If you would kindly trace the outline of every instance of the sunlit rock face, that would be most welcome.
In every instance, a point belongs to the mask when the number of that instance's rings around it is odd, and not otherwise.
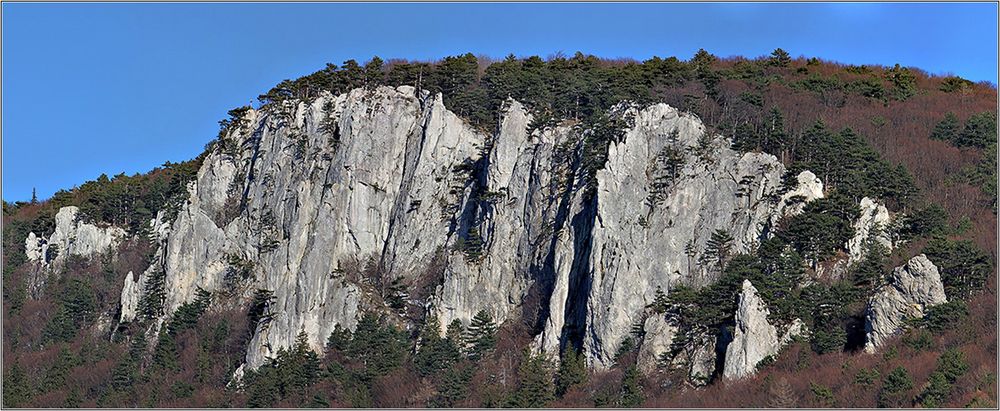
[[[928,308],[937,305],[946,303],[947,299],[938,269],[923,253],[912,258],[905,264],[893,270],[889,283],[881,287],[869,301],[866,313],[866,351],[873,352],[881,345],[904,329],[906,320],[912,318],[923,318]]]
[[[163,275],[166,308],[161,323],[202,288],[223,305],[245,307],[259,289],[274,293],[266,305],[269,319],[255,330],[246,357],[247,367],[258,367],[303,332],[318,353],[336,325],[352,330],[364,310],[387,310],[383,286],[396,280],[407,289],[410,304],[439,318],[442,329],[455,320],[465,323],[485,309],[499,321],[522,320],[536,335],[532,348],[555,359],[569,343],[579,346],[592,367],[607,368],[631,327],[641,319],[658,286],[668,293],[675,284],[706,285],[714,276],[693,262],[703,257],[711,233],[723,229],[733,237],[733,252],[751,252],[781,218],[801,211],[802,203],[822,197],[822,183],[807,171],[799,175],[795,187],[780,187],[785,168],[771,154],[734,152],[724,137],[707,135],[699,119],[661,103],[646,108],[622,106],[614,112],[627,122],[623,136],[610,144],[607,162],[599,167],[587,191],[581,146],[585,129],[571,123],[535,128],[530,110],[512,99],[502,107],[498,129],[487,132],[471,126],[444,106],[442,97],[404,86],[354,90],[338,96],[323,94],[312,100],[277,103],[242,114],[205,159],[175,220],[153,220],[159,249],[147,271],[124,279],[121,322],[134,319],[150,278]],[[697,350],[697,373],[712,375],[714,340]],[[657,346],[650,344],[651,356],[668,344],[665,330]]]
[[[126,236],[126,231],[120,227],[110,226],[99,226],[82,220],[79,208],[75,206],[60,207],[55,217],[55,228],[53,233],[46,238],[31,232],[25,240],[25,253],[29,261],[35,263],[29,276],[27,285],[29,294],[36,298],[40,295],[49,277],[63,267],[70,256],[85,258],[92,258],[101,254],[113,253]]]

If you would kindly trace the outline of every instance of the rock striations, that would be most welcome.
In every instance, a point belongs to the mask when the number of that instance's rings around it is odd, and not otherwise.
[[[793,337],[804,333],[804,325],[801,320],[797,319],[787,326],[784,332],[779,334],[778,328],[768,320],[769,311],[763,299],[757,294],[757,290],[749,280],[744,280],[735,317],[735,324],[733,338],[726,350],[724,366],[722,377],[726,379],[738,379],[754,374],[760,362],[777,354],[782,347],[790,342]]]
[[[83,221],[79,217],[79,208],[75,206],[61,207],[55,217],[55,228],[53,233],[47,237],[40,237],[31,231],[25,241],[25,253],[29,261],[35,263],[28,282],[29,294],[37,298],[50,274],[58,271],[70,256],[87,258],[114,250],[125,238],[126,233],[124,229],[112,226],[102,227]]]
[[[674,331],[662,318],[645,320],[657,286],[666,291],[679,284],[701,286],[716,279],[698,264],[714,231],[725,230],[733,237],[733,252],[751,252],[780,218],[800,212],[804,203],[823,196],[823,184],[808,170],[799,174],[794,187],[781,187],[785,168],[773,155],[734,151],[726,138],[709,134],[698,118],[663,104],[642,108],[620,105],[614,115],[627,123],[623,135],[611,139],[606,162],[594,165],[582,137],[594,132],[570,123],[538,128],[527,108],[508,100],[496,131],[478,131],[444,107],[442,97],[405,86],[354,90],[338,96],[323,94],[310,101],[291,101],[245,112],[218,140],[188,189],[188,198],[171,222],[160,215],[150,223],[159,246],[147,271],[124,278],[120,322],[134,321],[150,288],[162,287],[164,307],[155,324],[162,324],[180,305],[193,300],[199,289],[211,292],[219,303],[245,307],[260,290],[267,290],[266,319],[254,331],[246,356],[247,367],[259,367],[303,332],[318,353],[335,326],[353,328],[364,310],[389,310],[385,300],[403,298],[408,311],[438,315],[442,329],[455,320],[467,323],[478,311],[487,310],[500,322],[516,318],[536,333],[533,349],[555,358],[568,343],[582,348],[590,367],[608,368],[633,325],[648,322],[642,356],[647,368],[669,349]],[[726,375],[744,375],[781,342],[751,284],[746,284],[737,316],[741,329],[726,355]],[[73,236],[63,227],[47,240],[81,256],[105,248],[124,232],[73,223]],[[692,375],[705,380],[715,372],[715,338],[684,349]],[[27,238],[28,256],[45,261],[44,240]]]
[[[894,268],[889,282],[876,292],[869,301],[866,314],[866,351],[871,352],[904,329],[906,320],[913,318],[923,318],[927,308],[948,302],[938,269],[924,254],[912,258],[905,265]]]

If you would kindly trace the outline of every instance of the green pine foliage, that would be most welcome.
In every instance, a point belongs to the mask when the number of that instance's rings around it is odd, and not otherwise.
[[[983,112],[971,116],[966,122],[962,131],[954,141],[953,139],[953,144],[958,147],[970,147],[982,149],[997,142],[997,121],[996,114],[991,112]]]
[[[139,304],[139,314],[140,320],[147,320],[155,318],[163,314],[166,295],[165,284],[166,273],[161,269],[153,272],[147,279],[143,294]]]
[[[470,390],[470,383],[475,371],[473,365],[466,363],[460,363],[459,365],[446,369],[441,377],[441,381],[438,385],[438,393],[430,400],[430,405],[437,408],[449,408],[459,406],[461,402],[468,397]]]
[[[940,122],[936,124],[930,136],[931,139],[954,143],[958,140],[960,129],[960,124],[959,120],[955,114],[949,111]]]
[[[508,405],[514,408],[542,408],[555,399],[555,388],[553,382],[552,365],[541,355],[533,355],[528,353],[522,362],[518,372],[520,379],[518,387],[510,399]]]
[[[585,359],[583,355],[578,350],[572,346],[567,346],[564,350],[556,376],[556,382],[555,391],[556,395],[561,396],[571,387],[575,385],[585,383],[588,376]]]
[[[496,344],[496,337],[497,327],[491,314],[485,310],[480,310],[473,318],[465,335],[465,339],[469,345],[469,357],[474,360],[480,358],[493,350]]]
[[[97,315],[98,304],[96,295],[89,280],[78,278],[63,277],[54,291],[58,292],[58,305],[55,314],[46,325],[43,331],[44,339],[50,343],[71,341],[76,335],[79,329],[93,322]]]
[[[906,396],[907,391],[913,388],[913,380],[906,368],[901,366],[894,369],[884,378],[877,402],[880,407],[900,407],[908,405],[908,398]]]
[[[977,247],[971,241],[965,240],[957,241],[944,238],[936,238],[931,240],[922,251],[938,268],[945,287],[945,293],[950,299],[955,298],[963,299],[968,298],[983,287],[986,280],[993,268],[991,261],[988,255]]]
[[[941,407],[951,394],[953,390],[953,386],[957,379],[966,373],[969,369],[969,365],[965,360],[963,353],[955,349],[950,349],[943,352],[939,358],[936,369],[929,377],[928,383],[918,398],[922,406],[928,408],[937,408]]]
[[[449,338],[443,338],[439,335],[440,329],[440,324],[436,316],[431,316],[426,321],[420,335],[420,346],[414,359],[414,365],[420,374],[426,376],[435,374],[451,367],[462,359],[462,355],[459,344]]]
[[[318,380],[321,376],[320,361],[316,353],[309,346],[307,336],[304,331],[299,333],[295,346],[290,349],[280,349],[276,357],[270,363],[255,370],[248,371],[244,378],[244,383],[248,394],[247,405],[252,408],[267,407],[272,407],[279,401],[293,394],[304,392],[306,388]]]
[[[933,306],[928,308],[924,316],[918,323],[926,329],[936,333],[940,333],[952,328],[969,315],[967,305],[963,300],[952,299],[946,303]]]

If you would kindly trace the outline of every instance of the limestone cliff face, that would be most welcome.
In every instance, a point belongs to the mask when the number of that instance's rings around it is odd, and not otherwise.
[[[767,233],[771,223],[795,205],[778,197],[784,167],[774,156],[760,153],[740,153],[729,149],[728,140],[705,135],[704,126],[694,117],[661,104],[631,113],[635,121],[622,142],[610,145],[607,165],[597,173],[598,187],[589,254],[588,292],[583,345],[591,365],[600,368],[609,367],[621,343],[645,306],[652,302],[657,286],[667,290],[677,284],[704,285],[714,280],[698,261],[702,259],[706,244],[715,230],[726,230],[733,238],[733,252],[751,252]],[[662,160],[673,155],[683,160],[670,163]],[[808,185],[816,179],[803,176]]]
[[[257,367],[304,331],[317,352],[336,325],[352,329],[363,310],[388,310],[383,303],[385,285],[396,280],[408,287],[410,304],[438,317],[443,328],[455,319],[467,323],[479,310],[487,310],[499,321],[519,319],[536,331],[534,350],[555,357],[566,344],[581,346],[591,367],[607,368],[632,325],[640,321],[658,286],[667,292],[677,284],[702,285],[715,280],[697,264],[713,231],[725,230],[732,235],[734,252],[750,252],[781,217],[800,212],[803,202],[822,197],[822,183],[807,171],[799,175],[797,187],[779,187],[785,168],[770,154],[735,152],[724,137],[707,135],[699,119],[663,104],[642,108],[622,106],[618,114],[629,122],[623,137],[610,144],[607,163],[596,172],[595,192],[585,191],[580,128],[568,125],[531,129],[532,116],[519,102],[507,102],[497,131],[477,131],[443,106],[442,98],[405,87],[359,89],[337,96],[324,94],[309,102],[288,102],[246,112],[205,159],[175,220],[168,222],[161,216],[151,222],[160,246],[149,269],[123,279],[121,321],[133,320],[150,278],[163,276],[166,308],[161,323],[200,289],[213,292],[220,304],[245,305],[259,288],[274,292],[267,308],[270,320],[256,329],[245,358],[249,367]],[[710,376],[714,367],[714,340],[690,350],[699,375]],[[656,355],[671,343],[665,337],[649,348]]]
[[[768,320],[769,310],[761,297],[757,295],[757,290],[749,280],[744,280],[735,317],[735,328],[733,338],[726,350],[723,374],[724,379],[738,379],[754,374],[759,363],[766,358],[777,354],[781,348],[792,340],[792,338],[804,332],[804,325],[801,320],[796,319],[780,333],[777,327]]]
[[[29,294],[37,299],[49,275],[64,265],[69,255],[87,258],[114,250],[126,236],[125,230],[115,226],[102,227],[83,221],[79,218],[79,208],[75,206],[61,207],[55,217],[55,231],[46,238],[31,232],[25,240],[25,253],[29,261],[34,264],[28,283]]]
[[[905,265],[895,268],[892,273],[889,284],[882,287],[869,301],[866,314],[866,326],[867,338],[865,350],[872,353],[890,338],[903,330],[905,321],[910,318],[922,318],[929,307],[947,302],[943,284],[937,268],[924,254],[911,258]]]
[[[845,246],[848,251],[850,263],[858,262],[866,256],[866,242],[869,241],[882,247],[887,251],[891,251],[893,244],[888,233],[890,218],[889,212],[885,206],[876,202],[870,198],[866,197],[859,202],[860,213],[854,224],[855,233]]]

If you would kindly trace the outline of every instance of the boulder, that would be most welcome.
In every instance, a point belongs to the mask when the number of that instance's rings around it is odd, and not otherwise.
[[[912,258],[905,264],[894,269],[888,283],[880,288],[870,299],[866,311],[866,351],[873,352],[893,336],[898,334],[906,328],[905,321],[911,318],[923,318],[927,308],[948,302],[938,269],[923,253]]]

